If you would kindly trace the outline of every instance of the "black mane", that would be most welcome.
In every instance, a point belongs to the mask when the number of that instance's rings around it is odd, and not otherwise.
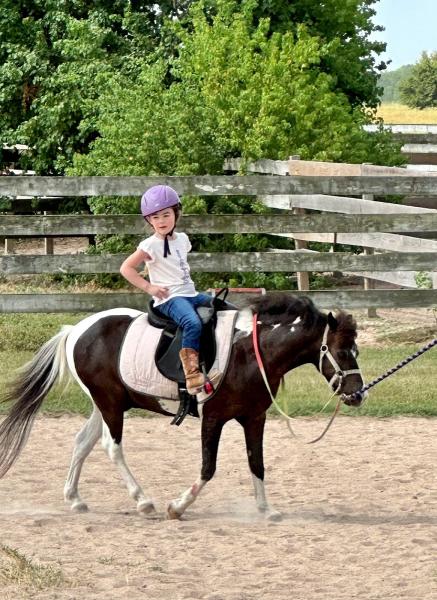
[[[300,317],[306,327],[310,328],[318,323],[319,319],[323,319],[326,324],[327,316],[318,309],[310,298],[306,296],[297,296],[291,293],[284,292],[274,293],[256,296],[245,304],[255,313],[259,314],[264,324],[288,324],[298,317]],[[337,334],[344,343],[348,345],[352,344],[357,335],[357,325],[352,315],[340,310],[335,316],[338,323],[336,330]]]
[[[309,297],[303,296],[297,296],[290,293],[283,292],[275,293],[260,295],[248,301],[247,306],[255,313],[259,314],[265,324],[286,324],[300,317],[307,327],[311,327],[319,318],[321,314]]]

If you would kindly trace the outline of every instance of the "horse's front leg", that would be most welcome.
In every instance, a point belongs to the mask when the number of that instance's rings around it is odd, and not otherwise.
[[[253,480],[256,504],[259,511],[265,514],[266,517],[271,520],[281,520],[281,514],[270,507],[266,498],[264,482],[263,438],[266,418],[265,412],[255,417],[246,417],[237,419],[239,423],[243,426],[244,430],[248,460]]]
[[[202,433],[201,438],[202,442],[202,465],[200,477],[185,491],[182,493],[180,497],[171,501],[167,509],[167,514],[169,519],[179,519],[185,511],[196,499],[202,489],[206,484],[214,475],[216,468],[218,447],[224,423],[211,418],[202,418]]]

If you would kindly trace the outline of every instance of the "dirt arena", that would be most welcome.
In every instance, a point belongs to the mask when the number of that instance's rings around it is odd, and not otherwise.
[[[132,470],[155,501],[159,512],[150,518],[138,515],[118,476],[100,447],[96,447],[83,468],[81,493],[91,510],[86,514],[73,514],[63,502],[62,492],[74,436],[84,421],[79,417],[64,416],[58,419],[44,417],[37,420],[26,448],[19,461],[0,483],[0,595],[3,600],[42,599],[93,599],[144,598],[151,600],[250,600],[395,599],[424,600],[437,598],[437,487],[436,482],[437,420],[418,418],[377,419],[340,417],[325,439],[316,446],[305,446],[291,439],[283,421],[269,419],[265,439],[267,492],[272,505],[283,514],[282,522],[267,522],[257,513],[252,496],[251,479],[247,468],[242,431],[236,423],[226,425],[220,448],[218,472],[180,522],[165,520],[165,505],[193,482],[199,471],[199,422],[189,419],[179,428],[171,427],[167,418],[127,418],[125,432],[125,453]],[[11,548],[32,565],[59,574],[53,585],[39,589],[29,587],[18,558],[10,555]],[[324,421],[298,418],[296,429],[307,438],[319,432]]]

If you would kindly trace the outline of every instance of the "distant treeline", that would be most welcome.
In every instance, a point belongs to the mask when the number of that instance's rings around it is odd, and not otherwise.
[[[401,82],[411,76],[414,65],[405,65],[395,70],[382,73],[380,77],[379,82],[384,91],[382,97],[382,102],[393,103],[397,103],[401,102],[399,86]]]

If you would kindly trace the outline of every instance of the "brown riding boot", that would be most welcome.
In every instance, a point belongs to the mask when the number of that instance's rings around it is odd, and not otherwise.
[[[188,393],[194,395],[202,391],[205,379],[199,368],[199,355],[197,351],[191,348],[182,348],[179,354],[182,364],[186,380],[186,385]]]

